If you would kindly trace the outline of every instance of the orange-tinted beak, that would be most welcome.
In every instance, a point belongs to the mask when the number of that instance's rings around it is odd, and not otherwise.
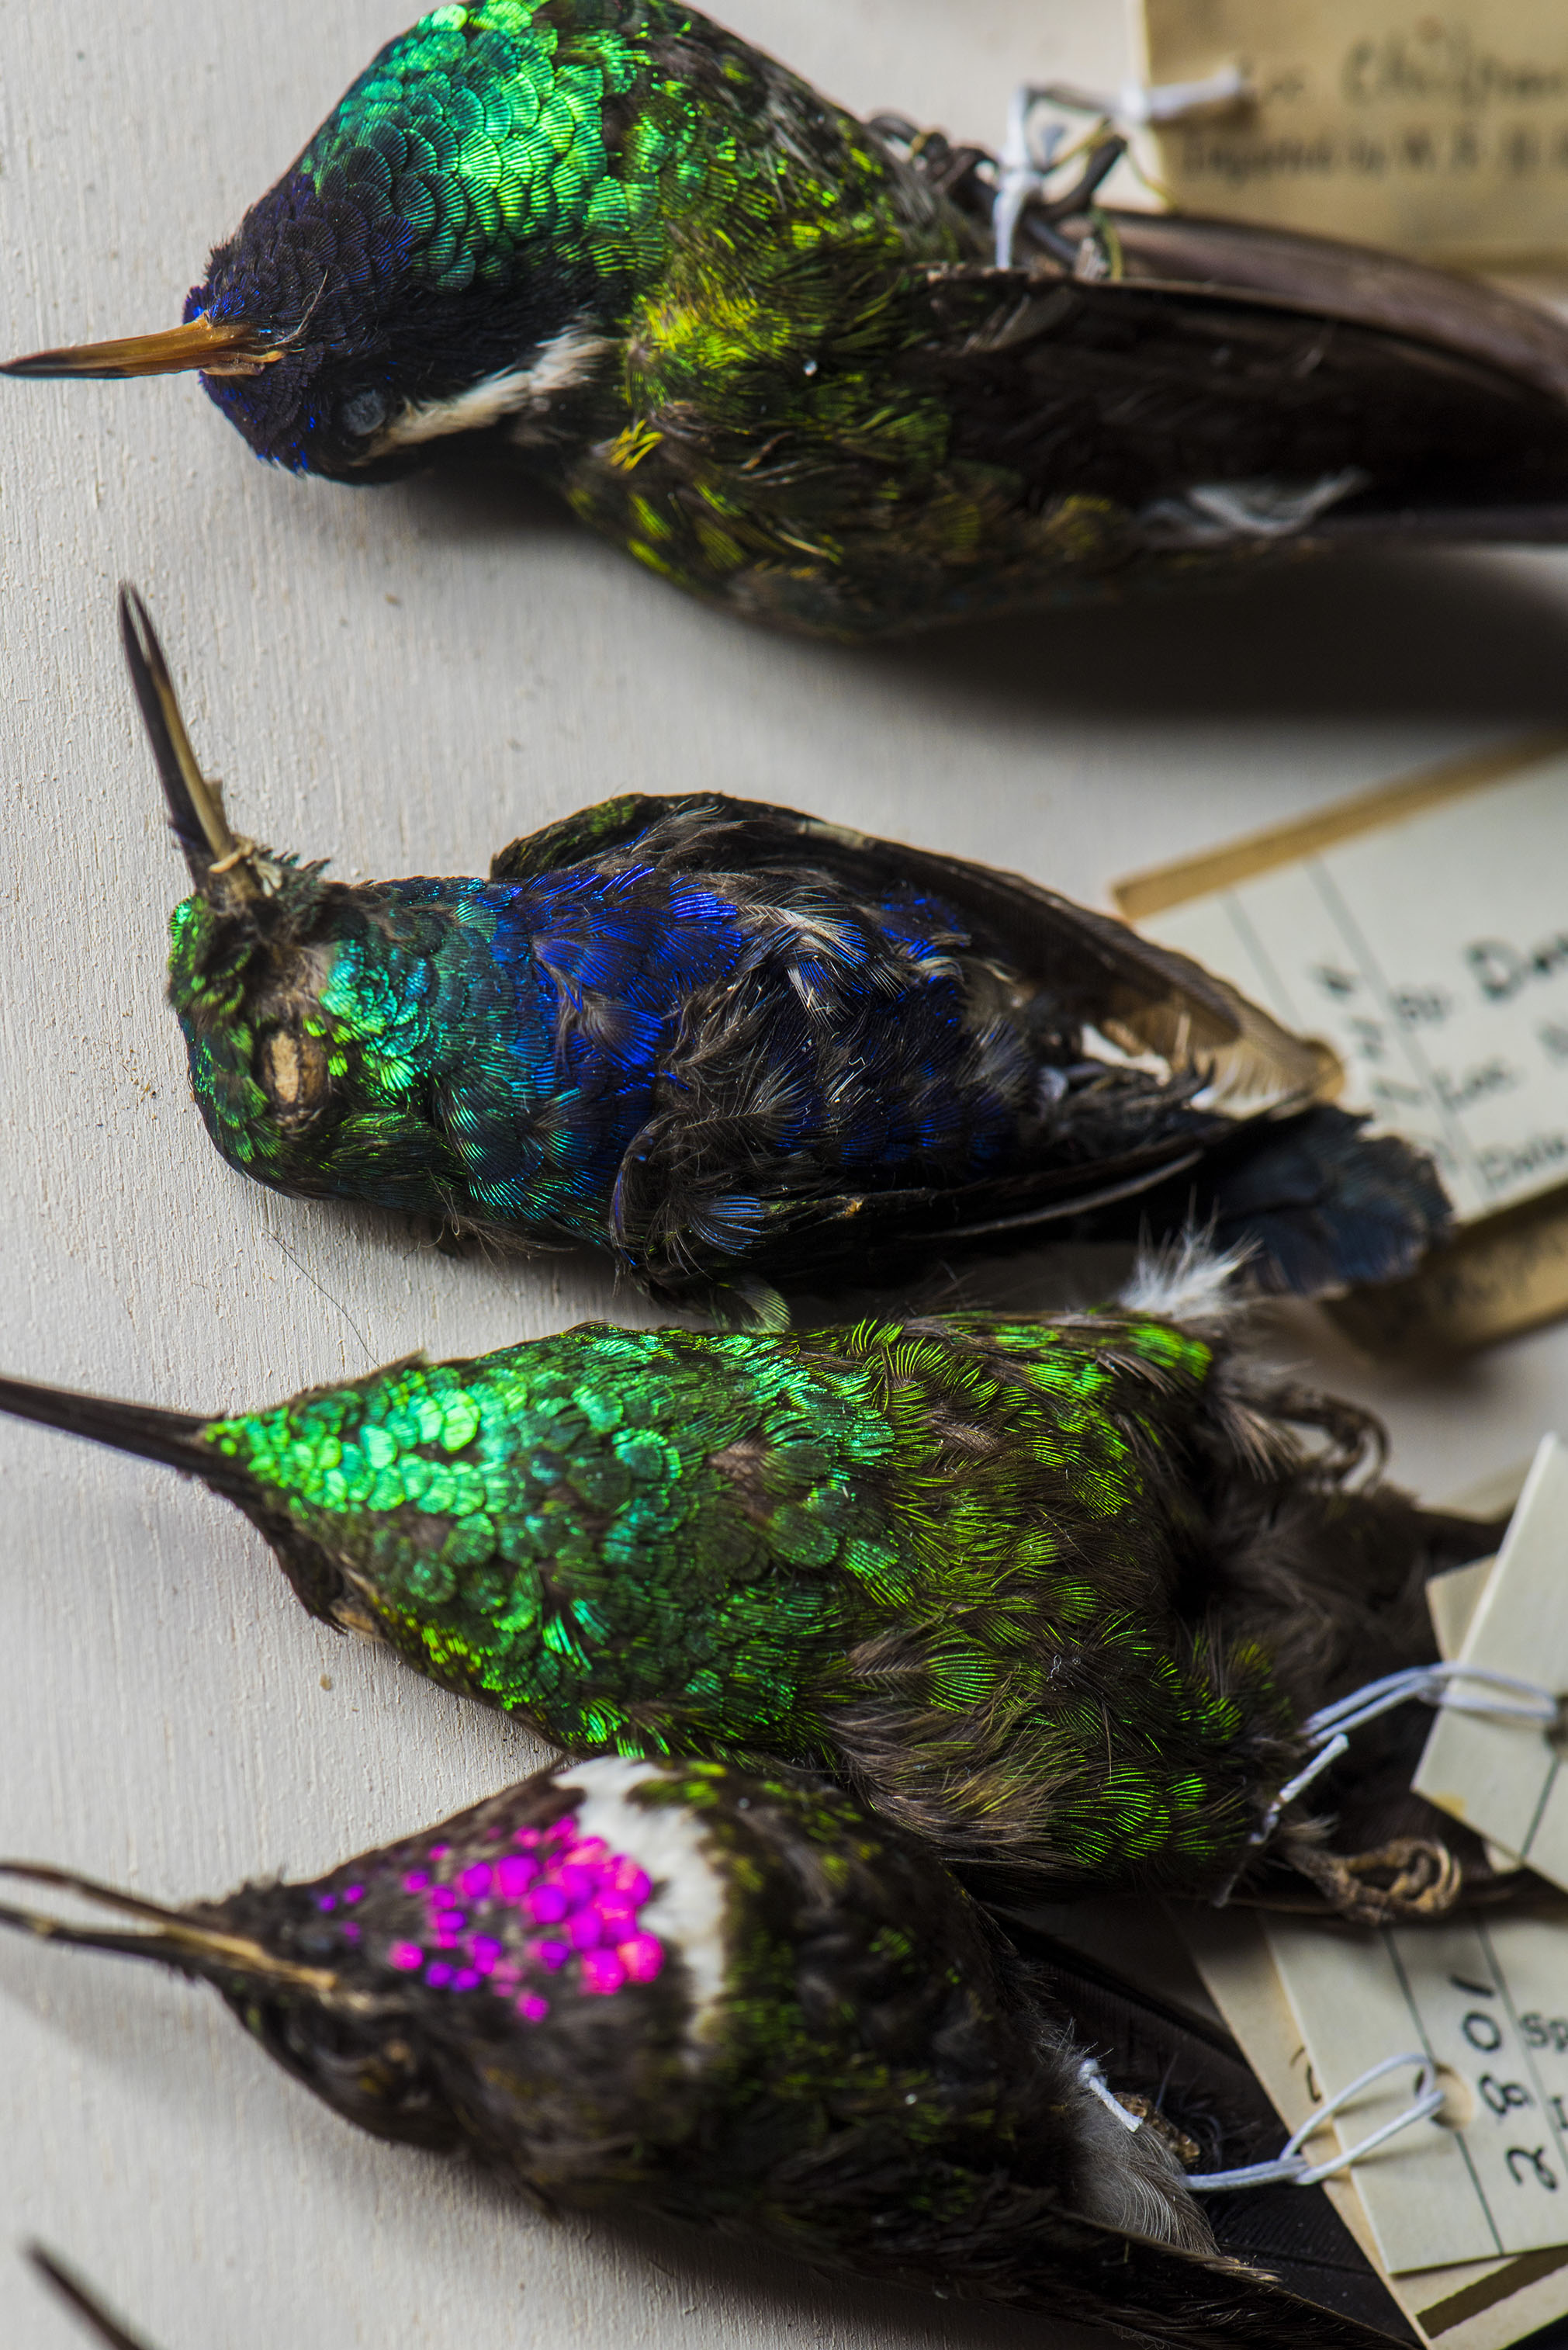
[[[120,379],[197,370],[218,377],[248,377],[280,359],[283,346],[249,323],[215,324],[204,316],[187,324],[150,335],[43,351],[4,364],[0,373],[26,379]]]

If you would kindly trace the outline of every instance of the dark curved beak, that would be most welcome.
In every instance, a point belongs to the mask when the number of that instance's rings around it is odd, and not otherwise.
[[[109,2350],[148,2350],[119,2321],[86,2282],[43,2246],[34,2242],[26,2247],[26,2258],[65,2303],[81,2318],[90,2332]]]
[[[239,857],[240,846],[228,825],[218,789],[203,776],[190,741],[159,639],[142,599],[135,589],[121,584],[119,603],[121,635],[128,666],[161,781],[171,825],[183,852],[197,892],[207,893],[214,867]],[[231,879],[241,879],[236,866]]]
[[[64,1891],[89,1903],[148,1923],[150,1930],[80,1929],[43,1912],[0,1904],[0,1926],[66,1947],[154,1960],[191,1977],[222,1983],[237,1976],[327,1998],[338,1989],[334,1970],[303,1966],[273,1953],[249,1937],[229,1933],[183,1912],[142,1899],[84,1876],[47,1865],[0,1860],[0,1877]]]
[[[244,377],[255,374],[282,357],[282,346],[246,322],[215,323],[201,316],[187,324],[148,335],[47,350],[20,358],[0,367],[0,373],[26,380],[78,379],[114,380],[194,370],[219,377]]]

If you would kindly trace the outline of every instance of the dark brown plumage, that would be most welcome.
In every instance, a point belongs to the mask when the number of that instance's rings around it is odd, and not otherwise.
[[[385,2138],[476,2158],[533,2199],[566,2208],[631,2210],[759,2236],[815,2264],[899,2285],[1096,2324],[1190,2350],[1373,2350],[1386,2305],[1338,2249],[1324,2263],[1341,2309],[1312,2304],[1221,2249],[1186,2178],[1251,2157],[1272,2133],[1234,2053],[1045,1950],[1011,1950],[930,1856],[836,1792],[791,1773],[744,1774],[712,1764],[604,1761],[537,1776],[439,1826],[351,1861],[312,1885],[266,1885],[176,1912],[32,1866],[9,1873],[67,1887],[122,1911],[146,1929],[83,1930],[12,1909],[0,1921],[58,1941],[152,1958],[214,1986],[271,2055],[344,2117]]]

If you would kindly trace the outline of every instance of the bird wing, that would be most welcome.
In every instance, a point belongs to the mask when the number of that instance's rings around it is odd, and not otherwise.
[[[1041,2300],[1067,2321],[1110,2327],[1141,2343],[1171,2345],[1171,2350],[1388,2350],[1395,2341],[1407,2346],[1414,2337],[1403,2325],[1397,2334],[1283,2288],[1251,2262],[1184,2251],[1059,2211],[1054,2215],[1042,2249],[1040,2283]],[[1016,2264],[1025,2264],[1033,2249],[1026,2237],[1017,2247]]]
[[[1211,1215],[1225,1231],[1231,1191],[1245,1242],[1263,1220],[1262,1278],[1321,1288],[1343,1278],[1345,1203],[1357,1208],[1355,1263],[1384,1276],[1404,1270],[1447,1214],[1439,1186],[1419,1191],[1424,1170],[1401,1143],[1360,1144],[1356,1122],[1324,1106],[1343,1074],[1327,1046],[1295,1035],[1197,963],[1021,877],[874,837],[770,805],[711,795],[614,800],[506,850],[494,868],[507,878],[558,869],[580,856],[607,876],[633,868],[687,879],[708,871],[769,900],[772,876],[876,906],[901,892],[936,900],[968,934],[967,955],[1036,989],[1064,1024],[1094,1030],[1121,1051],[1164,1065],[1151,1084],[1167,1109],[1127,1125],[1114,1093],[1133,1074],[1106,1062],[1104,1108],[1093,1090],[1082,1099],[1083,1147],[1035,1168],[961,1182],[864,1183],[805,1154],[793,1162],[787,1187],[772,1180],[782,1083],[769,983],[762,974],[726,983],[671,1050],[669,1097],[646,1120],[624,1156],[612,1205],[612,1233],[638,1276],[672,1295],[742,1255],[754,1271],[783,1263],[805,1279],[846,1255],[893,1255],[939,1241],[1000,1241],[1087,1218],[1135,1231],[1145,1202],[1158,1199],[1164,1229]],[[1274,1157],[1254,1176],[1246,1168],[1267,1137],[1278,1137]],[[1394,1193],[1396,1214],[1386,1215],[1372,1175]],[[1420,1191],[1423,1218],[1399,1204]]]
[[[1525,536],[1568,536],[1568,330],[1521,305],[1403,265],[1292,238],[1251,244],[1205,223],[1160,223],[1127,229],[1127,274],[1101,281],[973,265],[932,269],[923,284],[924,312],[905,369],[944,401],[952,418],[951,459],[1020,474],[1045,527],[1064,501],[1087,500],[1134,523],[1127,556],[1365,535],[1373,527],[1499,529],[1497,516],[1517,511]]]
[[[1368,247],[1282,230],[1180,213],[1118,213],[1111,216],[1127,285],[1148,284],[1271,304],[1321,319],[1333,319],[1398,335],[1478,361],[1568,403],[1568,324],[1552,312],[1477,281]]]
[[[899,885],[940,897],[973,926],[976,951],[1008,962],[1054,998],[1068,1016],[1093,1026],[1123,1051],[1158,1055],[1176,1076],[1200,1072],[1217,1101],[1262,1098],[1295,1103],[1333,1094],[1344,1077],[1341,1064],[1326,1045],[1294,1035],[1234,989],[1186,957],[1146,940],[1122,921],[1083,907],[1018,875],[858,833],[775,806],[716,796],[641,802],[679,827],[680,861],[695,869],[823,871],[833,880],[870,895]],[[659,825],[638,836],[638,854],[663,854]]]
[[[1288,2133],[1237,2043],[1223,2028],[1136,1985],[1028,1919],[1002,1917],[997,1921],[1025,1962],[1043,1967],[1043,1996],[1067,2015],[1077,2041],[1096,2057],[1113,2094],[1145,2095],[1161,2116],[1198,2144],[1199,2172],[1271,2160],[1282,2149]],[[1205,2201],[1221,2252],[1265,2272],[1284,2292],[1385,2334],[1413,2339],[1397,2303],[1334,2210],[1324,2188],[1249,2189]]]
[[[493,881],[534,879],[604,856],[646,830],[673,802],[633,794],[615,797],[578,811],[532,834],[519,837],[493,858],[489,878]]]

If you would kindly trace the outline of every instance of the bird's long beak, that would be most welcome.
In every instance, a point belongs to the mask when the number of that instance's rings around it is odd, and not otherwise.
[[[200,1416],[92,1396],[0,1375],[0,1412],[88,1440],[134,1456],[153,1461],[205,1482],[224,1482],[225,1457],[198,1440],[205,1422]]]
[[[157,1960],[192,1977],[222,1982],[238,1976],[331,2001],[337,1991],[337,1978],[333,1970],[303,1966],[278,1956],[249,1937],[231,1934],[185,1912],[146,1901],[93,1879],[42,1864],[0,1861],[0,1876],[59,1890],[120,1915],[148,1921],[150,1931],[80,1928],[38,1911],[0,1905],[0,1926],[67,1946]]]
[[[285,346],[246,322],[216,323],[202,316],[184,325],[148,335],[41,351],[4,364],[0,372],[18,378],[37,380],[67,378],[111,380],[196,370],[217,377],[249,377],[278,360]]]
[[[215,869],[223,871],[231,896],[254,895],[257,885],[248,867],[248,846],[234,835],[225,816],[218,786],[204,776],[193,752],[161,644],[141,598],[132,588],[120,587],[119,617],[125,655],[163,788],[171,827],[182,847],[197,892],[210,896]]]
[[[87,2282],[40,2244],[33,2243],[26,2247],[26,2258],[61,2298],[82,2319],[89,2331],[110,2350],[147,2350],[147,2346],[131,2334],[105,2305]]]

